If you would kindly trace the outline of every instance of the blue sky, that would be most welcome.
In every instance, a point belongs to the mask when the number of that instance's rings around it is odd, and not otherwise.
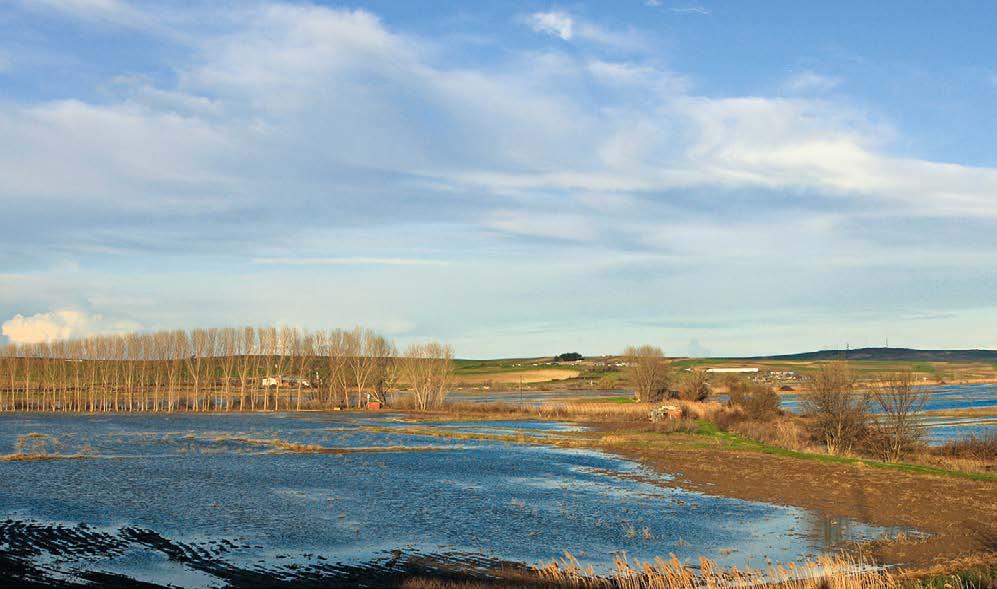
[[[654,343],[674,355],[749,355],[868,345],[997,349],[997,43],[992,34],[997,8],[993,3],[863,2],[376,2],[353,4],[290,2],[141,2],[125,0],[0,0],[0,321],[5,339],[16,341],[137,329],[262,324],[325,328],[367,324],[405,343],[432,337],[451,342],[462,357],[618,352],[629,343]]]

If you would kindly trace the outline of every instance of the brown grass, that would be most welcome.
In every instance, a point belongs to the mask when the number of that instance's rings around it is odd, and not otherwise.
[[[278,438],[264,439],[222,435],[215,437],[213,441],[220,442],[229,441],[269,447],[275,450],[294,453],[333,454],[368,453],[391,452],[438,451],[448,449],[434,446],[383,446],[335,448],[312,444],[295,443]]]
[[[812,433],[801,420],[793,416],[779,416],[772,419],[766,420],[743,419],[728,423],[724,429],[754,440],[800,452],[823,452],[822,448],[814,439]]]
[[[630,562],[620,558],[611,574],[598,575],[589,567],[582,567],[572,555],[566,553],[563,559],[531,570],[521,571],[495,571],[489,579],[474,579],[414,577],[406,580],[398,586],[408,589],[475,589],[489,587],[512,587],[592,589],[744,589],[749,587],[791,589],[912,589],[937,586],[952,589],[987,586],[975,580],[964,580],[957,575],[948,575],[925,581],[903,571],[884,569],[842,557],[824,557],[810,563],[773,566],[763,569],[720,568],[710,560],[700,559],[698,570],[683,564],[674,555],[669,559],[658,558],[651,562]]]
[[[949,442],[940,446],[925,449],[915,455],[914,459],[918,462],[951,469],[972,472],[997,472],[997,433],[979,437],[974,436]]]
[[[85,459],[94,458],[93,456],[76,454],[72,455],[45,453],[14,453],[12,454],[0,455],[0,462],[16,462],[45,461],[71,459]]]
[[[527,405],[508,402],[465,402],[450,402],[440,409],[422,414],[437,417],[499,419],[554,419],[607,422],[641,422],[648,421],[650,411],[661,404],[645,403],[624,403],[589,401],[550,402],[537,405]],[[684,417],[696,419],[714,419],[717,414],[729,411],[725,406],[717,402],[701,402],[677,400],[668,400],[664,404],[676,405],[682,408]],[[396,404],[393,408],[399,408]]]
[[[942,456],[983,460],[997,460],[997,434],[991,433],[991,434],[979,437],[975,436],[949,442],[932,449],[932,453],[938,456]]]

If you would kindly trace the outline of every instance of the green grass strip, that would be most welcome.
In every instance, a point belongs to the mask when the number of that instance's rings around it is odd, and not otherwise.
[[[997,482],[997,475],[982,473],[966,472],[922,465],[903,463],[894,463],[840,456],[794,451],[747,438],[734,433],[721,431],[714,423],[701,419],[696,421],[697,427],[694,434],[710,437],[720,441],[729,448],[753,451],[762,453],[823,462],[846,464],[859,464],[870,467],[916,474],[922,474],[991,482]]]

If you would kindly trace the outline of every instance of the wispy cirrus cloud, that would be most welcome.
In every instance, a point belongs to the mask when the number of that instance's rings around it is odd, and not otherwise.
[[[705,7],[696,5],[696,6],[673,7],[669,9],[675,13],[681,14],[710,15],[711,11]]]
[[[151,25],[151,21],[141,10],[125,0],[21,0],[22,4],[29,9],[41,11],[46,11],[72,18],[97,23],[105,23],[113,25]]]
[[[819,74],[809,70],[807,70],[790,75],[784,82],[783,87],[787,90],[794,93],[807,93],[814,92],[818,93],[831,91],[841,85],[842,80],[837,77]]]
[[[551,11],[549,12],[535,12],[524,17],[525,22],[536,32],[559,37],[563,40],[568,41],[572,39],[574,35],[574,18],[566,12]]]
[[[287,257],[253,258],[253,263],[257,264],[291,266],[431,266],[445,266],[449,264],[446,260],[410,258],[388,258],[354,256],[350,257]]]
[[[565,11],[547,11],[535,12],[522,17],[522,21],[535,32],[559,38],[564,41],[581,41],[603,46],[624,49],[637,49],[645,46],[643,35],[634,30],[626,30],[622,31],[612,30],[583,19],[578,18]]]

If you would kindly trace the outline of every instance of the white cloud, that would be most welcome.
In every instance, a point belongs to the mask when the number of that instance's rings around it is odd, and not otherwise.
[[[3,323],[0,332],[14,343],[35,343],[56,341],[96,334],[121,333],[138,330],[138,325],[131,322],[105,320],[102,316],[88,314],[74,309],[62,309],[49,312],[35,314],[27,317],[18,314]]]
[[[809,98],[699,97],[675,73],[645,61],[611,61],[552,53],[519,55],[498,67],[439,67],[441,48],[390,30],[372,13],[311,6],[268,4],[231,15],[232,30],[199,38],[195,63],[178,69],[179,84],[164,88],[142,79],[118,79],[125,98],[103,106],[72,100],[26,106],[0,105],[0,170],[0,202],[73,202],[120,211],[214,211],[255,207],[280,209],[273,201],[279,191],[281,204],[319,198],[330,205],[356,192],[344,179],[350,169],[416,177],[436,190],[526,199],[537,190],[641,193],[692,187],[737,187],[810,190],[882,202],[881,214],[996,216],[997,170],[889,156],[890,129],[841,104]],[[536,30],[567,39],[583,38],[599,28],[554,10],[529,16]],[[608,96],[577,95],[573,91],[592,78],[614,91]],[[796,87],[828,87],[834,80],[808,72],[793,83]],[[278,184],[268,170],[293,170]]]
[[[542,51],[505,50],[482,66],[441,43],[397,32],[368,12],[307,5],[253,4],[188,32],[191,43],[169,63],[177,82],[132,76],[103,81],[101,101],[0,102],[0,205],[8,214],[0,238],[0,266],[26,268],[19,274],[0,274],[0,308],[8,317],[28,304],[57,311],[9,320],[3,331],[29,339],[119,330],[118,324],[72,310],[82,302],[157,328],[278,321],[339,326],[362,322],[400,333],[450,338],[470,326],[485,325],[474,351],[521,352],[522,333],[494,342],[491,327],[564,313],[565,300],[577,301],[577,313],[557,324],[551,347],[582,318],[620,313],[609,293],[626,292],[629,306],[654,313],[740,317],[754,308],[779,307],[799,317],[801,305],[841,306],[839,299],[860,292],[888,307],[935,295],[912,284],[872,286],[861,270],[921,268],[952,288],[952,306],[976,304],[987,284],[974,278],[992,265],[994,242],[984,232],[997,220],[997,170],[893,155],[892,142],[899,132],[837,96],[820,99],[816,80],[797,83],[795,97],[699,95],[693,84],[646,52],[622,57],[614,44],[640,37],[606,30],[565,12],[540,33],[591,45],[581,52],[547,47]],[[87,272],[33,271],[45,257],[80,257]],[[874,239],[897,220],[914,223],[903,243],[883,245]],[[124,253],[148,267],[139,272],[108,270]],[[608,318],[587,344],[605,350],[605,335],[621,325]],[[710,348],[729,350],[737,331],[708,334]],[[288,305],[288,280],[314,281]],[[620,330],[618,344],[663,332]],[[992,312],[969,326],[981,333],[993,333]],[[343,290],[343,274],[364,273],[361,287]],[[807,342],[769,331],[767,336],[789,348]],[[669,337],[673,346],[704,334],[691,330]],[[737,312],[730,311],[729,284],[738,284]],[[746,336],[734,348],[751,351],[758,344]],[[514,272],[523,280],[495,282],[494,276]],[[553,267],[559,278],[535,293]],[[86,256],[95,251],[106,257],[91,266]],[[961,238],[972,230],[985,237]]]
[[[697,338],[691,338],[687,345],[687,353],[689,357],[709,357],[712,355],[712,351],[707,347],[703,346]]]
[[[673,13],[686,14],[711,15],[711,11],[706,8],[702,6],[690,6],[686,7],[674,7],[670,9]]]
[[[225,135],[235,130],[220,131],[208,121],[136,105],[97,106],[75,100],[65,100],[24,107],[18,106],[0,110],[0,134],[8,138],[0,148],[0,201],[25,201],[86,200],[90,207],[110,204],[141,210],[194,206],[201,210],[218,208],[223,195],[231,192],[235,180],[217,165],[236,145]]]
[[[615,31],[607,29],[591,22],[581,20],[566,12],[560,11],[550,11],[548,12],[536,12],[525,16],[523,20],[535,32],[560,38],[565,41],[582,41],[615,48],[632,50],[642,48],[645,43],[642,35],[633,30],[623,31]]]
[[[797,73],[791,76],[784,82],[783,87],[788,91],[794,93],[822,93],[831,91],[841,84],[840,78],[819,74],[808,70]]]
[[[526,17],[526,21],[535,32],[542,33],[561,38],[563,40],[571,40],[573,36],[574,20],[572,16],[563,12],[550,11],[552,12],[538,12],[530,14]]]

